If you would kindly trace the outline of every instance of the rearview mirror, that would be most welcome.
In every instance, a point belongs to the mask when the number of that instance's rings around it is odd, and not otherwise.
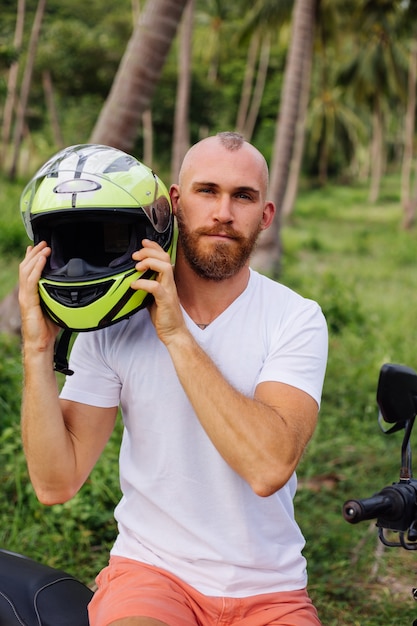
[[[409,367],[396,364],[384,364],[380,371],[377,389],[377,403],[382,417],[385,422],[389,424],[395,424],[388,432],[394,432],[405,426],[406,422],[413,419],[417,413],[417,373]]]

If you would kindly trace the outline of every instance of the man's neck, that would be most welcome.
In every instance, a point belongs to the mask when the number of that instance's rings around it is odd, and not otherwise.
[[[235,299],[243,293],[249,281],[249,267],[245,266],[235,275],[221,281],[208,280],[198,276],[184,260],[179,258],[175,266],[175,277],[178,294],[181,304],[193,321],[201,328],[205,328],[230,306]]]

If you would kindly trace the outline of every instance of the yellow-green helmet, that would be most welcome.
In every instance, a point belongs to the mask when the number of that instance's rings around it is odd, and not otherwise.
[[[142,247],[142,240],[146,238],[158,242],[165,251],[172,253],[173,231],[173,217],[169,194],[164,184],[148,167],[124,152],[104,145],[85,144],[72,146],[60,151],[41,167],[23,191],[21,198],[21,209],[26,231],[35,244],[45,239],[52,251],[39,282],[39,291],[42,304],[51,319],[61,327],[76,331],[92,330],[105,327],[128,317],[148,303],[149,297],[146,291],[134,291],[129,285],[140,276],[151,279],[156,278],[153,272],[138,274],[131,254]]]

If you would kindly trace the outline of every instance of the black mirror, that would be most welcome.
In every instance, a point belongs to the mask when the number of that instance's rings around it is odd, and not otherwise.
[[[417,413],[417,373],[409,367],[396,364],[384,364],[380,371],[377,390],[377,403],[382,417],[384,421],[390,424],[396,424],[387,432],[393,432],[404,427],[406,423],[414,418]]]

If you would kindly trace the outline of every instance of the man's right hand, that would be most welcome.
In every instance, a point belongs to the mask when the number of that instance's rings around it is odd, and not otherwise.
[[[51,253],[50,247],[44,241],[34,246],[28,246],[24,260],[20,263],[19,270],[19,304],[21,313],[22,327],[22,335],[26,347],[31,346],[39,351],[44,351],[52,348],[59,331],[59,327],[50,320],[44,313],[41,306],[38,288],[38,283],[48,258]]]

